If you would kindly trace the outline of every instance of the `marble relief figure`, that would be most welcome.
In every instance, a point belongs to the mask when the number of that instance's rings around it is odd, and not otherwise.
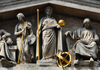
[[[17,36],[16,41],[17,41],[17,47],[18,47],[19,52],[21,50],[20,58],[18,58],[20,62],[20,63],[27,63],[30,62],[30,59],[32,58],[32,55],[30,51],[30,45],[32,45],[35,42],[35,39],[36,39],[35,35],[33,34],[33,31],[32,31],[32,24],[29,22],[28,21],[25,21],[25,17],[23,13],[19,13],[17,14],[17,17],[19,21],[19,23],[15,26],[15,32],[14,32],[14,35],[16,35]],[[24,31],[23,40],[22,40],[22,34]],[[21,45],[21,42],[22,42],[22,45]],[[22,49],[21,49],[21,46],[22,46]],[[24,23],[26,23],[25,25]],[[23,42],[22,41],[23,41]]]
[[[53,14],[53,10],[49,5],[48,8],[47,6],[45,10],[46,16],[41,18],[39,25],[39,34],[41,39],[42,37],[42,42],[41,40],[42,45],[39,46],[43,48],[41,48],[42,50],[42,60],[51,59],[53,59],[55,55],[61,51],[62,51],[61,40],[59,40],[57,39],[62,37],[59,35],[60,27],[60,26],[57,22],[53,17],[51,17],[52,12]],[[38,50],[37,48],[36,55],[38,58]],[[38,48],[38,43],[37,46]]]
[[[11,38],[10,39],[11,34],[2,29],[0,31],[0,61],[3,67],[4,66],[11,66],[16,65],[16,63],[14,59],[12,57],[11,53],[9,49],[9,44],[10,46],[13,42]]]
[[[85,18],[83,22],[83,27],[78,29],[74,31],[68,31],[64,34],[67,36],[69,35],[72,39],[77,40],[75,44],[74,44],[72,49],[76,55],[76,59],[74,63],[77,64],[79,61],[85,59],[83,57],[84,55],[87,59],[88,57],[90,61],[95,61],[93,60],[97,58],[97,54],[98,50],[97,43],[99,39],[99,38],[94,28],[92,26],[91,28],[91,23],[89,18]]]

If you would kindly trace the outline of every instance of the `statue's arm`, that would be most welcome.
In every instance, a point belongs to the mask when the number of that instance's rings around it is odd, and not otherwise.
[[[4,43],[1,43],[0,46],[0,48],[4,47]]]
[[[39,25],[39,36],[40,34],[42,29],[42,25],[44,18],[41,18]],[[38,28],[37,31],[38,33]],[[38,34],[37,33],[37,35],[38,35]]]
[[[99,41],[99,38],[97,34],[96,33],[94,41]]]
[[[67,37],[72,37],[70,38],[75,39],[75,35],[72,31],[68,31],[66,32],[65,33],[66,38]]]
[[[17,29],[18,24],[17,26],[16,24],[15,28],[14,35],[17,35],[15,36],[22,34],[22,32],[26,29],[23,29],[19,31]]]
[[[56,28],[60,29],[60,26],[54,18],[52,17],[54,22],[56,26]]]
[[[5,37],[11,36],[11,34],[2,29],[0,31],[0,35],[1,33],[5,34],[1,37],[3,38],[7,38]]]
[[[93,41],[99,41],[99,37],[96,32],[96,30],[94,30],[94,37]]]
[[[71,31],[67,31],[66,33],[65,31],[65,36],[67,36],[71,34]]]
[[[79,29],[78,29],[74,31],[69,31],[65,32],[66,37],[67,36],[71,36],[70,37],[75,40],[79,40],[81,35],[81,34],[82,31],[80,27]]]

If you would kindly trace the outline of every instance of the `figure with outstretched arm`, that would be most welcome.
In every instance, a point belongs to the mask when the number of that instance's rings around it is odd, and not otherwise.
[[[68,31],[64,34],[67,36],[69,35],[72,39],[77,40],[75,44],[74,44],[72,49],[74,52],[76,56],[76,59],[74,63],[76,64],[80,61],[79,60],[83,59],[81,56],[89,57],[90,59],[90,61],[95,61],[93,60],[97,58],[97,52],[98,50],[97,43],[99,40],[99,38],[97,34],[95,29],[92,27],[91,28],[91,23],[89,18],[85,18],[83,22],[83,27],[78,29],[74,31]]]
[[[13,42],[11,38],[10,39],[11,34],[6,31],[2,29],[0,31],[0,59],[2,66],[11,66],[16,65],[16,63],[12,56],[10,51],[9,48],[10,46],[8,45],[12,45]]]

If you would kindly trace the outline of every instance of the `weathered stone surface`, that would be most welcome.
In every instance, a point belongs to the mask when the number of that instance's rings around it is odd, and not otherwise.
[[[14,67],[8,68],[0,67],[0,70],[100,70],[100,67],[83,67],[85,66],[79,67],[68,67],[64,68],[60,67],[37,67],[33,64],[22,64],[18,65]]]
[[[99,8],[95,8],[90,6],[90,7],[82,5],[80,5],[72,3],[67,2],[55,1],[51,0],[53,1],[48,2],[45,0],[40,1],[42,0],[37,0],[37,2],[36,2],[33,0],[32,1],[30,0],[32,2],[21,3],[14,5],[12,5],[13,3],[9,6],[7,6],[0,8],[1,11],[0,16],[1,14],[0,19],[0,21],[2,20],[4,21],[0,22],[0,26],[1,29],[4,29],[11,33],[13,41],[15,45],[16,43],[15,37],[13,32],[14,28],[17,23],[17,20],[15,15],[19,12],[24,12],[26,17],[26,20],[30,21],[31,23],[32,21],[33,29],[34,34],[35,34],[37,27],[36,28],[37,23],[36,10],[38,7],[40,10],[40,18],[44,16],[43,12],[45,12],[41,10],[44,10],[45,6],[49,4],[48,3],[53,6],[54,12],[53,17],[58,21],[59,19],[63,19],[65,22],[66,23],[64,27],[62,28],[63,32],[63,43],[64,51],[67,51],[67,49],[65,41],[65,37],[64,35],[65,31],[70,30],[72,31],[79,28],[80,27],[82,27],[82,22],[84,17],[89,17],[92,21],[91,20],[92,24],[92,25],[97,31],[100,37],[100,24],[96,19],[100,20],[100,10]],[[84,70],[82,69],[87,70],[99,70],[100,68],[100,67],[77,67],[79,68],[75,67],[67,67],[66,70]],[[32,67],[33,63],[32,65],[30,65],[32,68],[28,70],[50,70],[48,69],[53,70],[64,70],[61,68],[57,67]],[[0,70],[21,70],[26,68],[26,70],[28,65],[25,65],[27,66],[21,65],[24,67],[20,67],[20,65],[14,66],[16,67],[6,68],[0,67]],[[87,4],[89,4],[88,2]],[[28,10],[27,8],[28,6]],[[14,10],[15,10],[14,12],[13,10]],[[13,12],[12,14],[12,10]],[[99,58],[100,56],[97,58]],[[82,10],[79,10],[80,9]],[[5,19],[6,18],[8,19]],[[99,44],[100,46],[100,43]]]
[[[36,64],[20,64],[15,67],[14,68],[15,70],[19,70],[17,69],[22,70],[36,70]]]
[[[9,46],[9,49],[11,53],[10,55],[11,55],[14,61],[16,61],[16,57],[17,47],[16,45],[11,45],[13,46]]]
[[[54,59],[49,59],[47,60],[37,60],[37,65],[41,67],[57,67],[56,60]]]
[[[83,17],[81,18],[85,17],[89,17],[91,20],[91,18],[96,20],[100,21],[99,15],[100,17],[99,12],[100,14],[100,9],[96,7],[92,7],[93,5],[92,6],[88,6],[84,5],[84,2],[82,2],[82,4],[75,3],[71,2],[69,2],[66,0],[67,1],[52,0],[46,0],[48,1],[42,0],[43,1],[39,0],[34,0],[36,1],[32,0],[31,1],[18,3],[15,4],[13,3],[10,5],[2,7],[0,7],[0,14],[1,12],[0,16],[0,20],[4,21],[5,20],[13,18],[15,18],[16,14],[20,12],[20,11],[24,13],[26,14],[24,15],[29,15],[36,14],[36,10],[37,8],[42,9],[39,11],[43,12],[43,11],[45,7],[45,6],[50,5],[52,5],[53,9],[54,9],[55,13],[67,15],[69,14],[70,15],[78,16],[79,17]],[[8,18],[9,13],[10,15]],[[6,14],[3,13],[7,12],[6,13]],[[90,4],[92,3],[87,3]],[[59,9],[60,7],[60,11]],[[3,16],[5,17],[2,17]]]
[[[99,8],[100,2],[99,0],[79,0],[81,1],[77,0],[63,0],[61,1],[69,2],[77,4],[84,5],[92,7],[95,7]]]
[[[0,60],[1,65],[4,67],[11,67],[16,65],[16,62],[12,61],[8,61],[8,60],[4,58]]]
[[[81,66],[86,67],[99,67],[99,62],[95,61],[92,61],[92,62],[89,60],[85,60],[83,61],[79,61],[78,64],[74,65],[72,62],[72,66],[76,66],[81,67]]]

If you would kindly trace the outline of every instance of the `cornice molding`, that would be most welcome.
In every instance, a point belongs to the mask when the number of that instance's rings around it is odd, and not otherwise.
[[[24,14],[27,15],[35,13],[36,15],[36,9],[39,8],[41,13],[42,12],[43,12],[45,7],[48,5],[51,5],[53,8],[55,13],[58,14],[70,15],[85,18],[83,17],[88,17],[97,21],[100,21],[100,8],[93,7],[79,4],[75,3],[61,1],[55,0],[56,1],[52,0],[54,1],[50,0],[52,1],[47,1],[43,0],[45,1],[37,0],[39,1],[35,1],[27,2],[15,5],[8,6],[1,8],[0,9],[0,19],[4,20],[7,19],[11,18],[15,18],[16,14],[20,12],[26,13]],[[10,13],[10,17],[8,17],[9,15]]]

